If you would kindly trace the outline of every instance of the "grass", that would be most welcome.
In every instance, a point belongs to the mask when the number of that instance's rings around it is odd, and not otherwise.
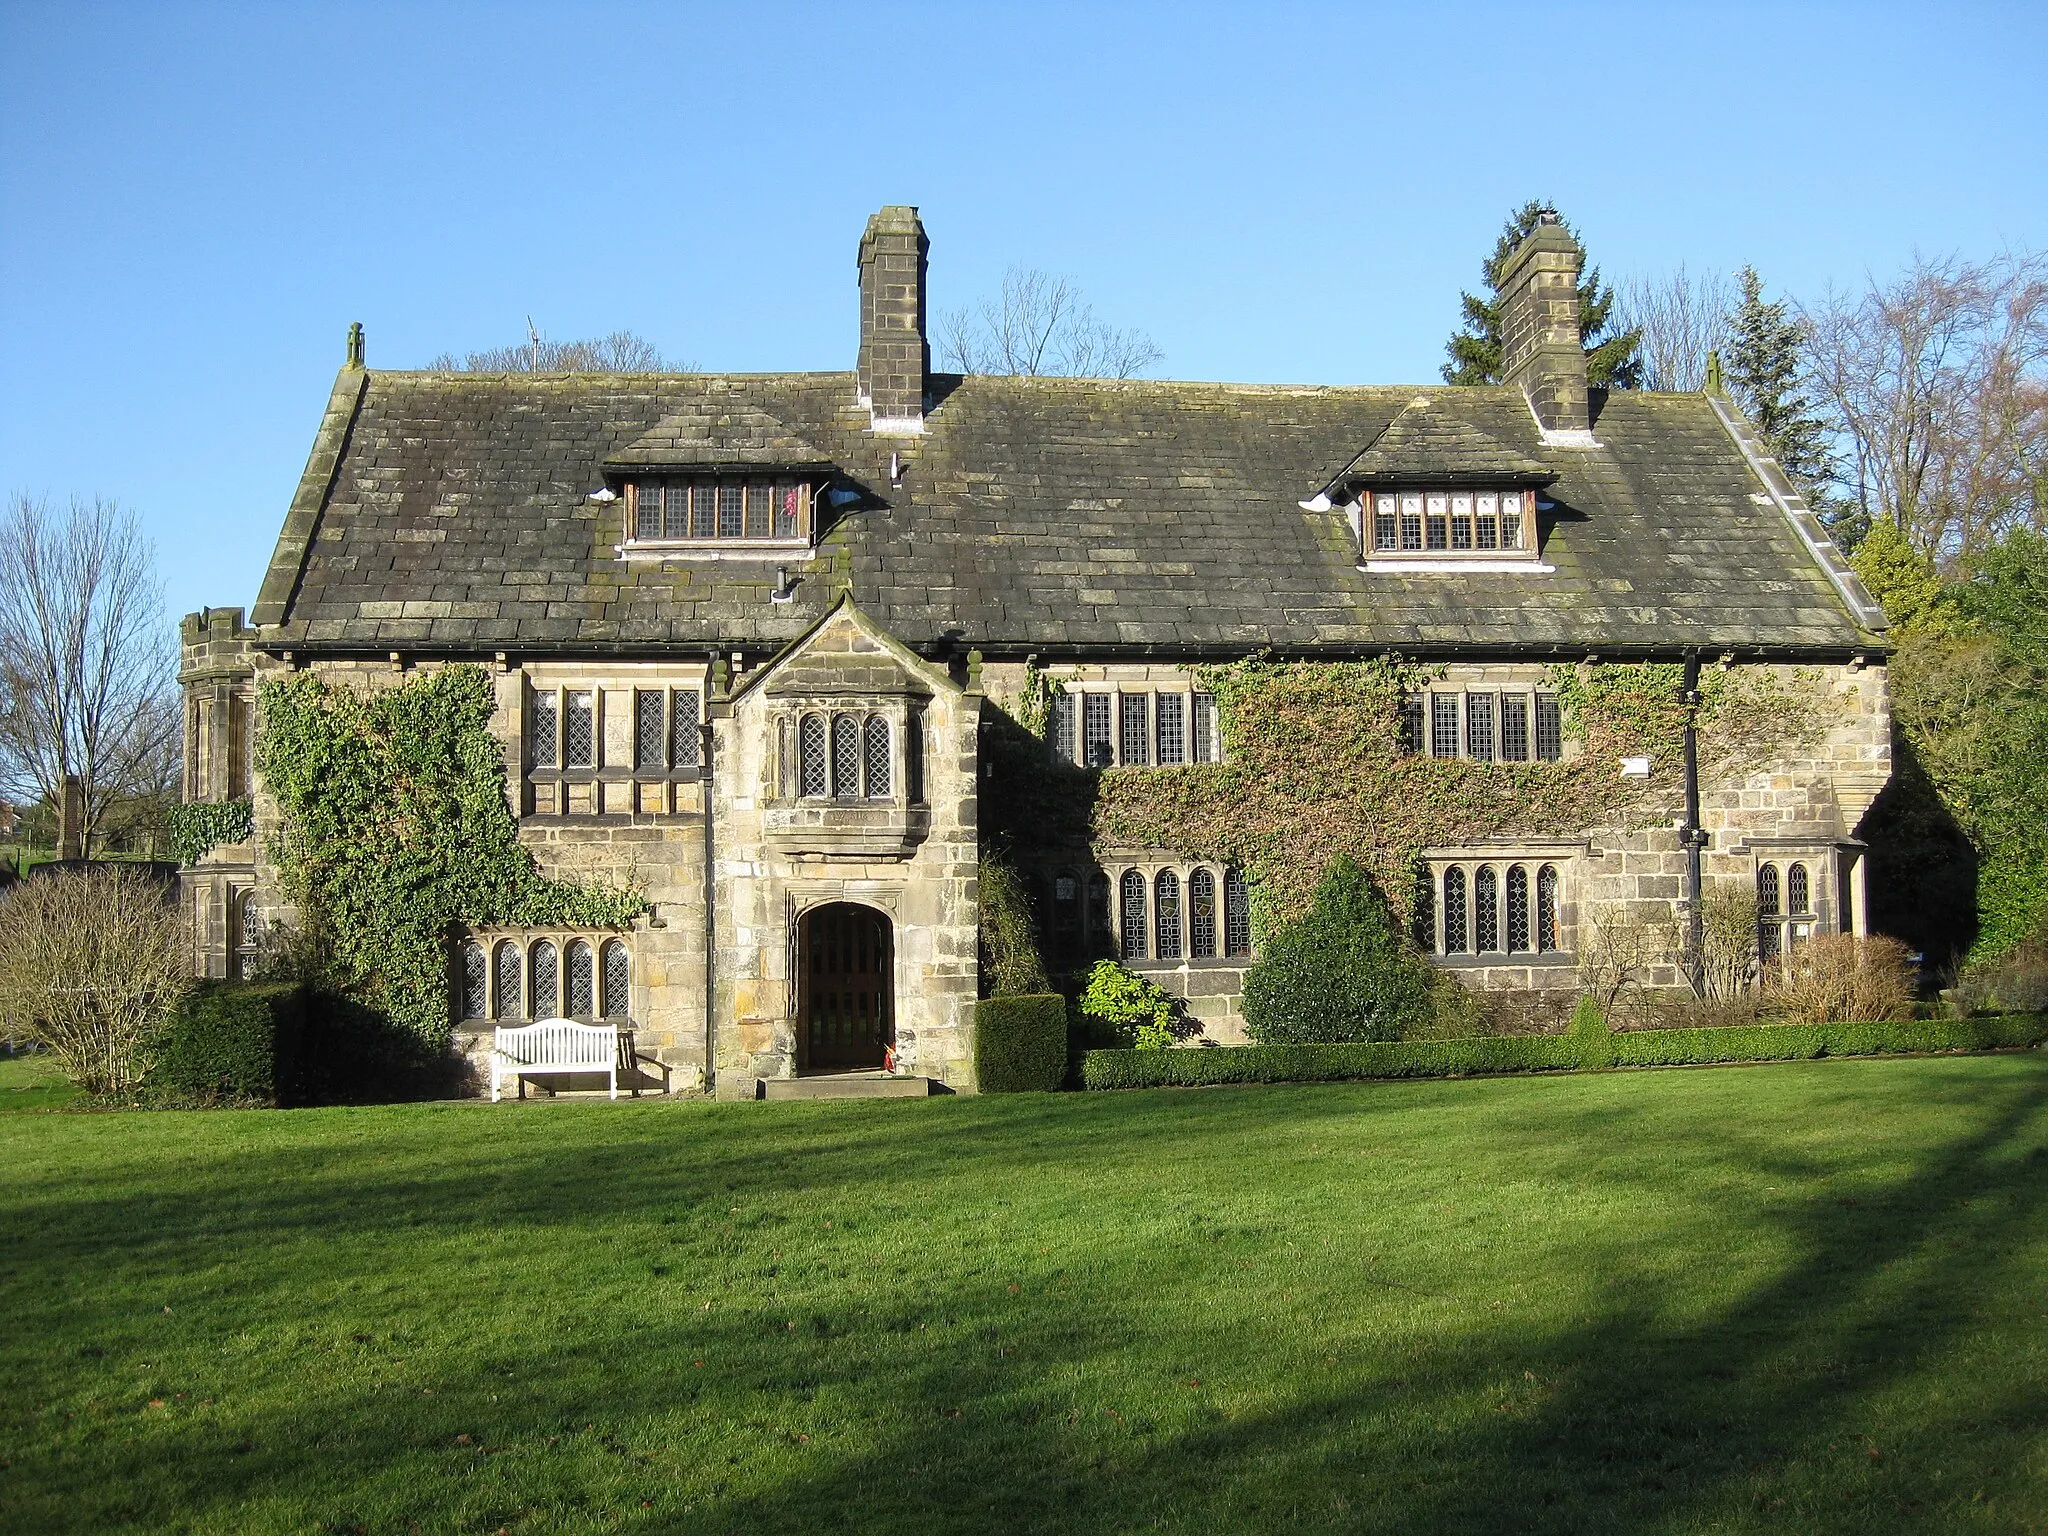
[[[0,1527],[10,1532],[1191,1531],[2039,1531],[2048,1520],[2048,1054],[2034,1053],[1561,1078],[788,1105],[537,1103],[278,1112],[8,1115],[1,1120]]]
[[[0,1112],[57,1108],[82,1100],[85,1094],[66,1078],[54,1055],[45,1052],[15,1057],[0,1057]]]

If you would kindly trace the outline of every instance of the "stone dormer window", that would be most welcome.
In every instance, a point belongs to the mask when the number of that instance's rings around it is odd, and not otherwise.
[[[802,714],[798,729],[798,796],[803,799],[890,801],[894,793],[892,726],[885,715],[812,711]]]
[[[808,545],[812,536],[815,484],[809,479],[787,474],[637,476],[626,485],[628,544],[632,546],[676,546],[684,549],[721,546],[771,547]]]
[[[1536,544],[1534,493],[1526,490],[1442,487],[1370,491],[1364,495],[1365,536],[1369,557],[1374,560],[1416,557],[1430,559],[1534,557]]]

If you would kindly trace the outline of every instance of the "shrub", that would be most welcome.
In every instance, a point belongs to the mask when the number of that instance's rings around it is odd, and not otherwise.
[[[1243,994],[1247,1036],[1263,1044],[1394,1041],[1408,1033],[1426,1031],[1433,1016],[1433,975],[1426,963],[1403,943],[1383,894],[1354,860],[1342,854],[1330,864],[1308,913],[1273,936],[1262,956],[1246,971]]]
[[[1843,1020],[1880,1021],[1911,1016],[1913,980],[1905,946],[1893,938],[1836,934],[1812,936],[1771,966],[1766,985],[1767,1002],[1790,1023],[1818,1023]]]
[[[121,865],[100,865],[33,876],[16,885],[0,908],[0,996],[9,1015],[10,1032],[48,1046],[74,1082],[91,1093],[124,1093],[134,1088],[146,1073],[152,1041],[192,982],[183,926],[167,885],[149,873]]]
[[[2048,1019],[2037,1015],[1954,1021],[1903,1021],[1814,1025],[1763,1025],[1722,1029],[1641,1031],[1617,1034],[1593,1033],[1594,1014],[1582,1016],[1578,1034],[1416,1042],[1259,1046],[1148,1053],[1129,1050],[1088,1052],[1082,1063],[1082,1085],[1092,1090],[1166,1086],[1446,1077],[1478,1073],[1584,1069],[1608,1065],[1655,1066],[2034,1046],[2048,1036]]]
[[[1050,985],[1036,942],[1030,901],[1021,878],[1006,860],[994,852],[983,852],[978,871],[981,976],[989,997],[1043,995]]]
[[[1975,964],[1964,971],[1954,990],[1957,1002],[1965,1013],[2010,1011],[2017,1012],[2048,1012],[2048,939],[2037,938],[2025,942],[1993,962]]]
[[[304,1015],[304,994],[296,985],[201,982],[185,999],[155,1042],[154,1061],[142,1085],[147,1098],[162,1104],[198,1106],[277,1104]]]
[[[1057,1091],[1065,1077],[1068,1058],[1067,1000],[1056,994],[986,998],[976,1006],[975,1064],[977,1083],[982,1092]]]
[[[1597,1000],[1588,994],[1581,997],[1565,1033],[1565,1041],[1573,1056],[1573,1064],[1583,1070],[1603,1070],[1616,1064],[1614,1037],[1606,1016]]]
[[[1161,1051],[1173,1044],[1177,1030],[1177,1013],[1174,999],[1155,984],[1115,961],[1103,960],[1092,966],[1079,1002],[1080,1013],[1097,1023],[1119,1042],[1142,1051]]]

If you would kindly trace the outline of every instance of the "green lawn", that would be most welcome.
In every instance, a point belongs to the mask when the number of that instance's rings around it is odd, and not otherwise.
[[[47,1109],[69,1104],[84,1097],[82,1091],[68,1081],[54,1055],[47,1052],[12,1058],[0,1058],[0,1113],[12,1110]]]
[[[17,1114],[0,1117],[0,1529],[157,1532],[930,1531],[2040,1531],[2048,1521],[2048,1053],[1520,1079],[837,1104],[509,1104],[201,1114]]]

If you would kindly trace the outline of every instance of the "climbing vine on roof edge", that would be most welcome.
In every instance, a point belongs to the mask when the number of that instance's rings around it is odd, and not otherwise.
[[[1337,663],[1279,662],[1258,657],[1196,673],[1217,699],[1226,760],[1219,764],[1086,771],[1051,760],[1034,734],[1020,727],[992,732],[987,746],[1001,792],[983,799],[985,824],[1022,865],[1072,858],[1079,846],[1171,849],[1188,857],[1234,864],[1246,873],[1261,934],[1305,911],[1328,862],[1342,852],[1371,872],[1404,915],[1412,895],[1412,869],[1422,849],[1492,838],[1578,838],[1590,827],[1666,825],[1682,805],[1682,668],[1672,664],[1561,666],[1551,672],[1577,755],[1563,762],[1483,763],[1403,753],[1399,744],[1399,707],[1404,695],[1426,688],[1435,671],[1397,658]],[[1730,673],[1710,667],[1701,679],[1702,767],[1740,768],[1824,733],[1830,714],[1804,673],[1788,683],[1762,670]],[[1037,723],[1046,716],[1032,678],[1019,714]],[[1647,755],[1649,778],[1621,778],[1617,760]]]
[[[281,809],[283,825],[269,849],[289,897],[322,915],[344,974],[337,978],[432,1044],[445,1041],[450,1027],[449,933],[454,928],[506,923],[619,929],[646,908],[637,892],[573,885],[544,878],[522,844],[505,794],[502,752],[487,727],[495,703],[490,678],[475,666],[454,666],[373,693],[329,686],[311,672],[269,682],[261,688],[260,772]]]

